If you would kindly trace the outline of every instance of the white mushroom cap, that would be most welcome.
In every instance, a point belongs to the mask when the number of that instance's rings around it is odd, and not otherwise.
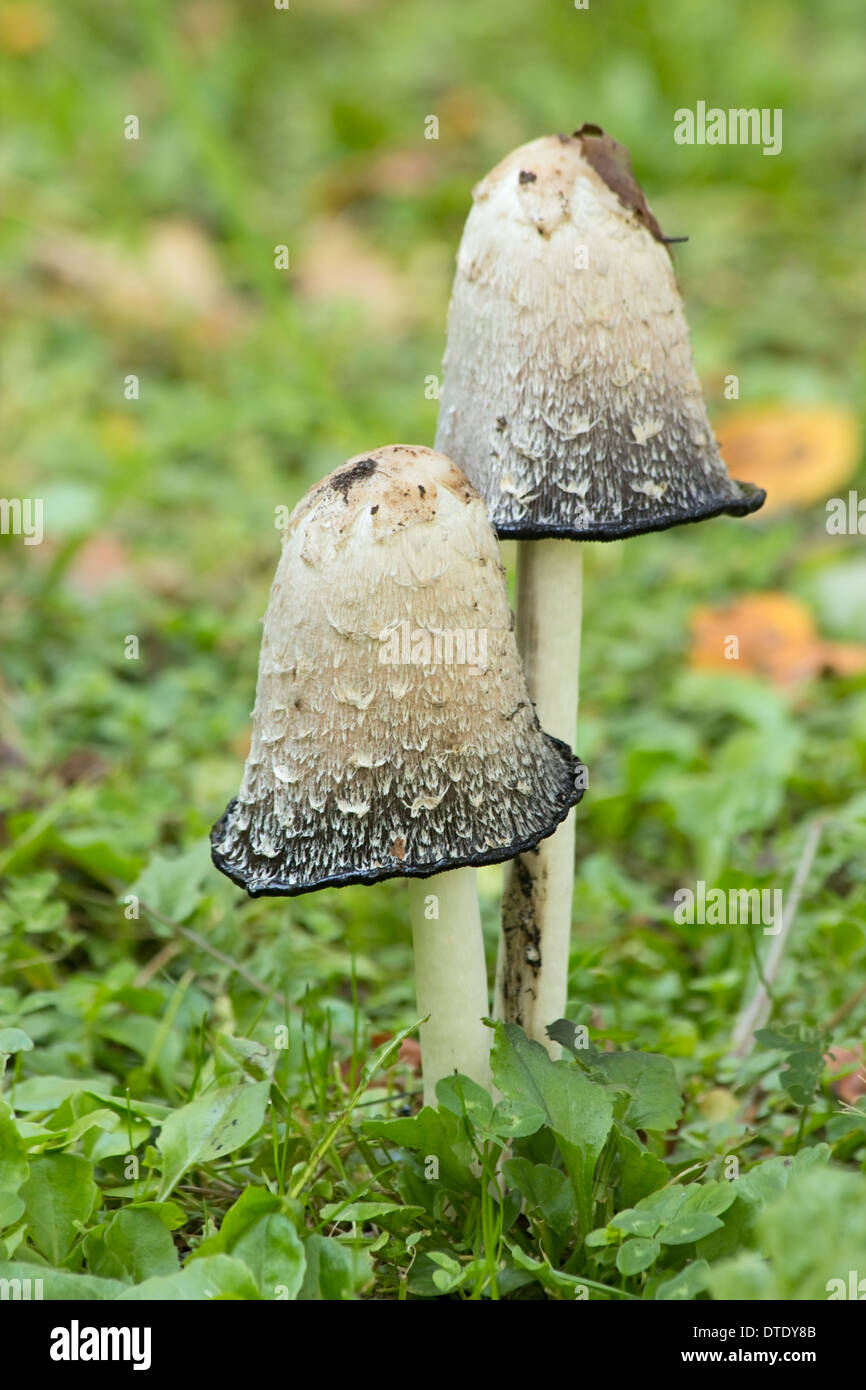
[[[727,513],[741,516],[761,506],[764,492],[730,479],[708,421],[693,360],[681,301],[664,238],[631,171],[627,150],[594,126],[585,126],[573,136],[545,136],[512,152],[477,185],[459,251],[450,311],[436,447],[455,459],[481,493],[500,536],[614,539]]]
[[[264,622],[251,746],[240,791],[212,833],[213,862],[252,895],[297,895],[328,885],[367,883],[394,876],[427,876],[453,868],[508,860],[553,832],[582,794],[581,765],[566,746],[542,733],[524,683],[496,540],[479,496],[450,459],[423,447],[395,445],[353,458],[307,493],[289,520]]]

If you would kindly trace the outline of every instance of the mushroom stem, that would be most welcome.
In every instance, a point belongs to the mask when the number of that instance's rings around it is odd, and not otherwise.
[[[475,873],[474,868],[462,868],[439,874],[429,880],[410,879],[408,886],[413,939],[418,1011],[421,1017],[430,1016],[420,1027],[425,1105],[436,1105],[435,1085],[439,1079],[459,1071],[489,1090],[491,1032],[481,1020],[489,1015],[489,995]]]
[[[503,896],[502,925],[496,981],[496,1017],[520,1024],[528,1036],[544,1044],[553,1057],[561,1050],[546,1037],[545,1027],[565,1015],[574,874],[574,810],[555,833],[509,863]],[[518,645],[523,659],[529,692],[542,727],[571,746],[575,742],[578,707],[582,598],[582,546],[568,539],[523,540],[518,544],[516,609]]]

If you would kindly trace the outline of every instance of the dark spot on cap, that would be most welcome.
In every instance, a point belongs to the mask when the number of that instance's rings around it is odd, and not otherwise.
[[[519,173],[519,184],[523,186],[533,183],[537,180],[537,174],[531,171],[521,170]]]
[[[334,475],[331,481],[331,485],[334,491],[342,493],[345,502],[348,503],[348,494],[354,484],[361,479],[372,475],[377,470],[377,461],[371,458],[367,458],[358,461],[348,468]]]
[[[419,493],[422,497],[426,495],[426,490],[424,486],[419,484],[418,489]]]
[[[501,432],[504,431],[507,425],[507,419],[503,414],[496,417],[496,425],[497,431]]]
[[[375,504],[370,508],[371,515],[375,515],[379,509],[379,504]]]
[[[659,243],[666,244],[666,240],[658,223],[648,205],[644,194],[633,173],[628,149],[608,135],[597,125],[586,123],[573,134],[581,143],[581,152],[583,156],[618,198],[621,204],[634,213]]]

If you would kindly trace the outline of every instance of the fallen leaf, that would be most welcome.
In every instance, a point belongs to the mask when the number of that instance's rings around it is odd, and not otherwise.
[[[441,168],[429,146],[423,147],[368,151],[328,166],[315,181],[315,203],[328,217],[334,217],[354,203],[376,195],[403,197],[429,190],[441,175]]]
[[[177,598],[184,596],[189,575],[183,565],[175,558],[165,555],[159,555],[141,561],[138,568],[144,587],[150,592],[162,597]],[[247,747],[243,755],[245,760],[249,745],[249,732],[246,736]]]
[[[426,190],[435,179],[438,169],[428,143],[426,147],[387,150],[374,154],[365,171],[368,190],[379,193],[405,195]]]
[[[398,1061],[408,1066],[415,1075],[420,1075],[422,1070],[421,1044],[416,1040],[411,1038],[405,1038],[398,1049]]]
[[[203,342],[223,339],[235,331],[245,312],[239,301],[224,284],[216,250],[200,226],[184,218],[157,221],[149,227],[143,248],[137,255],[116,243],[89,238],[66,231],[51,233],[37,245],[34,257],[37,267],[57,282],[95,304],[99,311],[114,319],[155,328],[178,327],[197,333],[204,324]]]
[[[397,1062],[404,1064],[416,1075],[421,1075],[421,1050],[420,1043],[415,1039],[408,1037],[402,1041],[397,1054]],[[394,1037],[392,1032],[384,1031],[371,1034],[370,1043],[373,1050],[377,1049]]]
[[[19,750],[3,740],[0,740],[0,769],[18,767],[25,767],[27,760]]]
[[[767,500],[760,515],[829,499],[856,469],[860,455],[860,434],[857,420],[852,413],[842,408],[828,405],[819,407],[783,406],[752,410],[729,416],[716,425],[716,433],[723,457],[732,476],[751,482],[767,491]]]
[[[825,643],[822,648],[823,658],[822,666],[825,671],[844,677],[859,675],[866,667],[866,646],[854,643]]]
[[[109,768],[99,753],[92,749],[83,746],[72,750],[58,766],[56,770],[59,778],[64,785],[70,786],[92,782],[105,776]]]
[[[863,1068],[863,1048],[859,1046],[851,1049],[833,1048],[824,1057],[825,1065],[832,1075],[831,1088],[838,1097],[849,1104],[854,1105],[866,1092],[866,1072]]]
[[[449,140],[457,142],[467,141],[477,134],[485,122],[487,98],[480,90],[468,87],[452,87],[441,94],[435,103],[434,112],[439,117],[440,127],[440,136],[444,133]],[[508,148],[507,140],[502,148]]]
[[[184,219],[173,219],[154,224],[150,232],[146,261],[152,287],[167,301],[179,307],[187,307],[203,312],[219,311],[223,308],[226,292],[215,251],[202,229],[192,222]]]
[[[404,329],[415,320],[411,284],[382,253],[369,246],[359,231],[344,218],[319,219],[312,224],[306,245],[299,258],[297,276],[298,292],[310,302],[352,302],[360,306],[369,324],[385,333]]]
[[[692,642],[690,666],[703,670],[721,670],[742,675],[757,675],[782,688],[827,672],[848,676],[866,670],[866,645],[825,642],[818,634],[811,613],[800,600],[780,591],[748,595],[724,608],[698,607],[691,616]]]
[[[128,564],[124,548],[116,538],[109,535],[94,535],[78,550],[67,571],[66,581],[70,588],[87,597],[97,596],[113,585],[123,582],[128,576]]]
[[[44,5],[25,4],[3,4],[0,8],[0,50],[13,55],[21,55],[30,53],[43,46],[53,33],[53,20]]]

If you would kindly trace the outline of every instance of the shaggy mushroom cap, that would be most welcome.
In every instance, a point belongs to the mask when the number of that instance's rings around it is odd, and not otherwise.
[[[477,186],[460,247],[450,312],[436,447],[456,459],[481,493],[500,536],[616,539],[727,513],[744,516],[762,505],[764,492],[730,479],[708,421],[692,357],[687,328],[666,242],[632,173],[627,150],[593,125],[570,136],[545,136],[512,152]]]
[[[312,489],[290,516],[265,618],[251,746],[240,791],[211,833],[213,863],[252,895],[298,895],[324,886],[367,883],[398,876],[426,877],[452,868],[505,861],[551,834],[582,794],[581,764],[564,744],[542,733],[525,686],[494,532],[478,493],[449,459],[422,447],[395,445],[352,459]]]

